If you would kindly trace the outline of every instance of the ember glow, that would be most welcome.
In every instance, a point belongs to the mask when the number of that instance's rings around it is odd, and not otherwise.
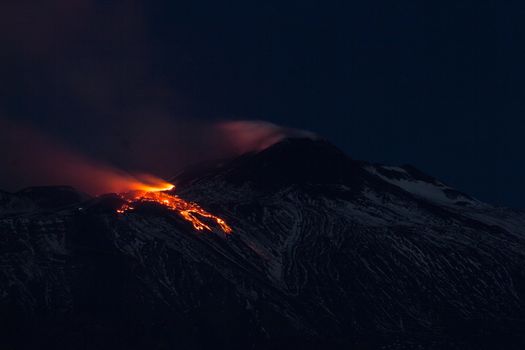
[[[134,192],[156,192],[173,190],[175,187],[174,185],[159,178],[151,175],[145,174],[139,174],[131,179],[127,179],[127,188]]]
[[[173,184],[166,183],[164,186],[156,187],[144,185],[146,188],[119,194],[119,195],[125,202],[121,207],[117,209],[117,213],[123,214],[135,208],[137,204],[150,202],[159,204],[170,210],[178,213],[181,217],[190,222],[196,230],[201,231],[205,230],[212,231],[211,226],[203,221],[204,218],[215,222],[222,230],[225,234],[230,234],[232,231],[231,227],[222,219],[202,209],[198,204],[184,200],[178,196],[165,192],[175,188]]]

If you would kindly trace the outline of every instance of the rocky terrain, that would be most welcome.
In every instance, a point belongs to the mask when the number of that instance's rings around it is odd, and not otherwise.
[[[154,204],[143,205],[123,215],[115,212],[120,198],[112,194],[91,198],[68,187],[35,187],[15,193],[0,192],[0,348],[5,349],[233,349],[327,348],[384,349],[520,349],[525,347],[525,212],[485,204],[410,166],[391,167],[354,160],[323,140],[287,139],[259,153],[251,153],[229,161],[183,172],[173,179],[179,195],[226,219],[234,233],[196,231],[176,213]]]

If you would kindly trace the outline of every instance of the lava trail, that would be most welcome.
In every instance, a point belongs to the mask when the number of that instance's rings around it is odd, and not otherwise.
[[[211,227],[201,219],[206,218],[217,223],[224,233],[229,234],[232,232],[231,227],[222,219],[208,212],[195,203],[186,201],[178,196],[171,194],[165,191],[174,190],[175,186],[171,185],[161,188],[151,188],[148,190],[139,190],[122,193],[118,196],[125,201],[121,207],[117,209],[118,213],[123,214],[135,208],[137,204],[150,202],[159,204],[167,208],[172,211],[176,212],[186,220],[192,223],[193,227],[197,230],[201,231],[205,230],[212,231]]]

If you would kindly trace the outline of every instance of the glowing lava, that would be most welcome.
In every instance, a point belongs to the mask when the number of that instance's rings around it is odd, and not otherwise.
[[[142,189],[119,194],[119,196],[126,202],[116,212],[123,214],[130,210],[133,210],[137,204],[149,202],[154,203],[158,203],[172,211],[176,212],[192,224],[195,229],[200,231],[205,230],[211,231],[211,227],[201,219],[206,218],[217,223],[225,234],[230,234],[232,231],[231,227],[222,219],[204,210],[196,203],[186,201],[176,195],[170,194],[164,191],[174,190],[174,185],[167,183],[160,186],[149,186],[145,185]]]

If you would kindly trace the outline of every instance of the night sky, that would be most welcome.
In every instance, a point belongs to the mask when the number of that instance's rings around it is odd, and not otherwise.
[[[7,0],[0,5],[0,118],[29,125],[89,155],[118,163],[110,138],[124,148],[133,151],[122,131],[132,124],[139,129],[148,124],[169,125],[205,124],[216,120],[263,120],[284,126],[312,131],[333,142],[354,158],[392,164],[411,164],[461,190],[488,202],[524,208],[525,148],[525,85],[525,4],[521,1],[455,1],[450,3],[421,1],[173,1],[127,1],[61,0],[32,2]],[[173,137],[191,137],[192,133],[174,131]],[[11,151],[4,148],[0,155]]]

